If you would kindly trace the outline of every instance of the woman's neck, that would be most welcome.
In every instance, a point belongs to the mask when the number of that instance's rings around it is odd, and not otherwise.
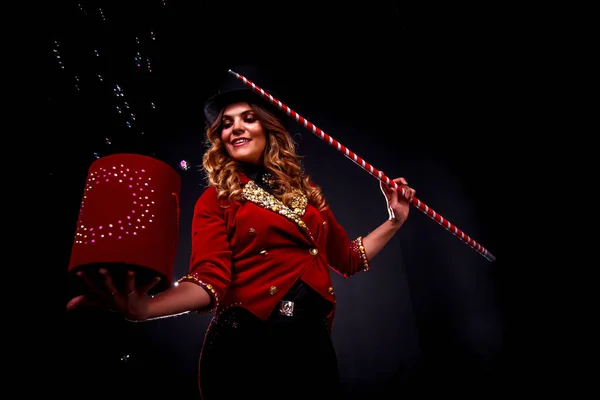
[[[261,164],[240,163],[240,169],[249,179],[256,180],[265,172],[265,167]]]

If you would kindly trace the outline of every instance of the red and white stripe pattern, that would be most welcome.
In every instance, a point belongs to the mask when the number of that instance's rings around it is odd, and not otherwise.
[[[396,190],[400,190],[404,197],[405,192],[404,189],[392,180],[356,154],[290,108],[239,73],[229,70],[229,73],[233,75],[254,91],[272,103],[313,133],[341,152],[349,159],[373,176],[389,185],[393,186]],[[494,262],[497,259],[486,249],[445,218],[415,197],[410,200],[411,204],[417,208],[462,241],[480,254],[490,262]]]

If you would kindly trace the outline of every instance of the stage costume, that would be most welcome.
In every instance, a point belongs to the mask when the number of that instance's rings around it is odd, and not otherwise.
[[[219,204],[215,187],[208,187],[195,204],[192,228],[193,240],[189,274],[180,280],[194,282],[204,287],[212,297],[211,307],[197,312],[215,312],[206,336],[200,362],[200,390],[206,400],[258,393],[268,394],[277,388],[287,388],[297,396],[305,389],[314,395],[327,394],[328,386],[337,384],[338,375],[337,362],[330,335],[335,312],[335,296],[330,275],[330,268],[346,277],[370,269],[361,238],[350,239],[329,208],[321,211],[306,202],[306,196],[299,192],[291,207],[286,206],[271,194],[264,171],[255,168],[239,174],[244,199],[225,208]],[[314,387],[324,387],[323,391],[315,392]],[[288,398],[292,393],[287,394],[275,398]]]

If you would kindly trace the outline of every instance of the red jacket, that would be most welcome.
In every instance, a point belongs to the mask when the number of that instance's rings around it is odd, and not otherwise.
[[[195,282],[205,288],[211,295],[213,300],[210,308],[199,312],[216,312],[216,317],[231,306],[241,306],[265,320],[284,295],[300,278],[334,305],[328,319],[331,327],[335,310],[335,296],[330,275],[330,268],[346,277],[370,268],[360,237],[351,241],[342,226],[338,224],[329,208],[320,212],[311,204],[304,208],[302,203],[293,211],[241,173],[240,179],[244,193],[244,200],[237,202],[226,208],[220,207],[214,186],[207,188],[196,202],[192,225],[192,250],[188,276],[181,279]]]

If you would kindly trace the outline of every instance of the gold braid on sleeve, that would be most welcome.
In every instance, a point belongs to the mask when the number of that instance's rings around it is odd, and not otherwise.
[[[368,272],[370,268],[369,261],[366,254],[362,241],[362,236],[359,236],[354,240],[350,242],[350,244],[351,250],[358,253],[363,262],[363,266],[364,266],[363,270]]]
[[[177,285],[181,282],[192,282],[200,286],[206,290],[212,298],[212,302],[213,306],[208,310],[203,311],[205,312],[210,312],[216,309],[219,304],[219,300],[218,295],[212,285],[204,282],[192,274],[189,274],[177,280]]]

